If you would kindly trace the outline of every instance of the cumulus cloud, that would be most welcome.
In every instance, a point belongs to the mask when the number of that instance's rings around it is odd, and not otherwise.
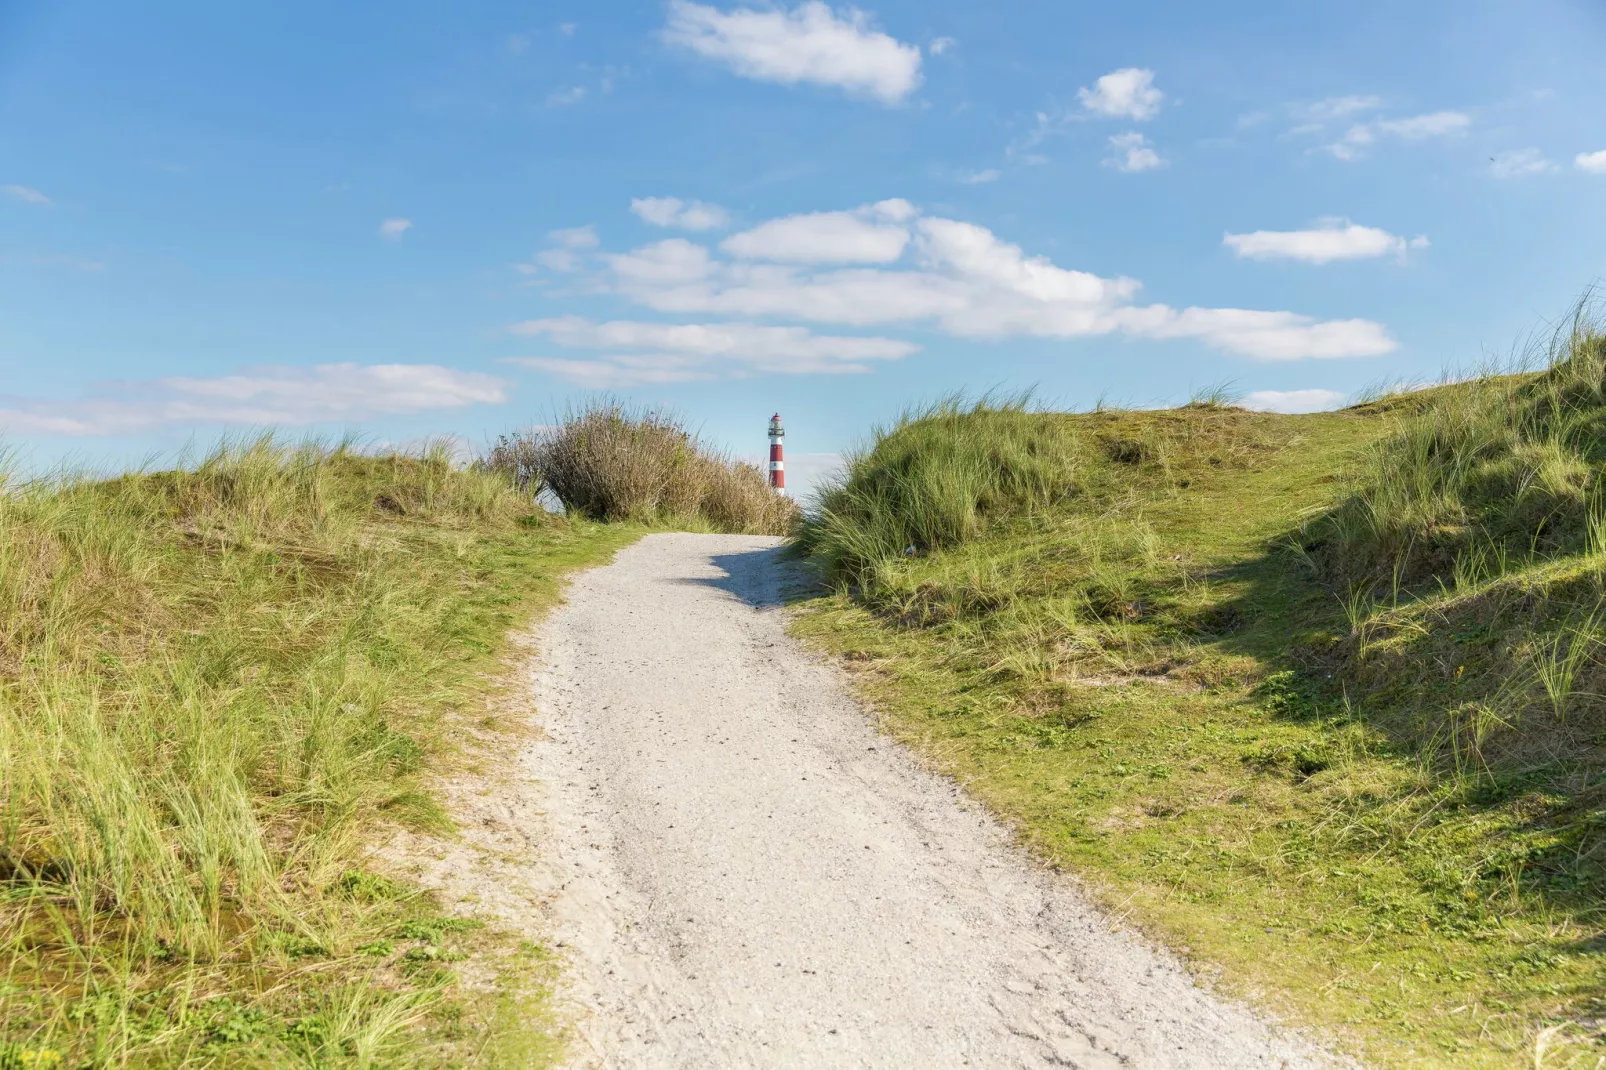
[[[1109,145],[1113,153],[1103,161],[1104,165],[1125,173],[1136,173],[1164,167],[1166,163],[1142,134],[1137,132],[1128,132],[1109,137]]]
[[[727,238],[720,246],[724,251],[742,259],[800,263],[888,263],[899,259],[910,239],[910,232],[900,224],[913,216],[915,209],[906,200],[894,199],[863,207],[853,212],[821,212],[795,215],[772,220]]]
[[[1402,255],[1409,249],[1428,247],[1428,238],[1420,236],[1409,240],[1378,228],[1362,226],[1342,219],[1324,219],[1311,229],[1288,231],[1258,231],[1250,233],[1224,235],[1223,243],[1240,258],[1264,260],[1287,259],[1319,264],[1342,260],[1368,259],[1391,254]]]
[[[1154,74],[1152,70],[1137,68],[1123,68],[1100,77],[1091,89],[1084,87],[1078,91],[1079,99],[1086,110],[1100,116],[1144,121],[1152,118],[1158,113],[1166,95],[1153,85]]]
[[[1599,174],[1606,174],[1606,149],[1591,153],[1580,153],[1575,158],[1575,165],[1580,169],[1590,173]]]
[[[742,77],[784,84],[809,83],[833,87],[890,104],[901,102],[920,85],[921,49],[874,29],[865,14],[851,7],[838,12],[820,0],[809,0],[793,8],[737,8],[727,12],[688,0],[671,0],[664,40],[727,66]]]
[[[283,426],[355,420],[379,414],[407,414],[506,401],[505,380],[495,376],[432,365],[337,363],[303,368],[275,367],[215,378],[169,377],[142,383],[117,384],[103,395],[72,402],[29,402],[0,410],[0,428],[21,433],[92,435],[133,433],[164,426],[238,424]]]
[[[38,190],[28,186],[12,184],[0,187],[8,195],[26,203],[42,205],[53,204],[52,199]]]
[[[596,284],[664,314],[718,316],[745,319],[772,317],[859,327],[896,324],[928,325],[950,335],[970,338],[1128,336],[1161,339],[1192,338],[1216,348],[1262,360],[1371,356],[1392,351],[1397,345],[1381,325],[1361,318],[1323,321],[1293,312],[1136,305],[1137,281],[1060,267],[1044,256],[1033,256],[978,224],[921,214],[901,200],[855,211],[786,217],[743,233],[765,237],[725,242],[728,260],[695,243],[675,238],[604,258],[605,273]]]
[[[1346,398],[1346,394],[1328,389],[1313,388],[1284,391],[1268,390],[1254,391],[1245,396],[1240,403],[1243,407],[1256,410],[1283,413],[1304,413],[1324,411],[1338,408]]]
[[[378,228],[378,232],[381,237],[390,241],[400,241],[403,236],[413,225],[410,220],[403,218],[391,218],[383,221]]]
[[[686,202],[674,197],[650,197],[631,200],[631,211],[644,221],[656,226],[696,231],[722,228],[727,225],[728,216],[722,208],[699,201]]]
[[[509,362],[540,370],[583,386],[620,386],[629,384],[740,377],[756,372],[798,374],[868,372],[871,362],[897,360],[919,351],[919,346],[903,340],[880,337],[817,335],[805,327],[731,323],[676,323],[617,321],[598,323],[575,315],[521,322],[508,329],[517,336],[543,338],[565,348],[614,351],[606,356],[588,360],[515,357]]]
[[[1556,165],[1548,159],[1536,148],[1526,148],[1501,153],[1492,159],[1490,170],[1496,178],[1507,179],[1524,177],[1548,172],[1556,169]]]

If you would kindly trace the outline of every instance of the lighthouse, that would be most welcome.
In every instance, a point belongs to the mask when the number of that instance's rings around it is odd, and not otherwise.
[[[783,495],[785,492],[785,479],[783,453],[783,445],[784,431],[779,414],[775,413],[768,425],[769,449],[769,485]]]

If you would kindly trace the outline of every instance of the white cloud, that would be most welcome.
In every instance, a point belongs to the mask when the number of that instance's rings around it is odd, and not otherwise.
[[[1002,173],[999,169],[993,168],[960,174],[958,181],[962,184],[973,185],[990,183],[996,181],[1001,177]]]
[[[583,100],[587,94],[586,88],[582,86],[572,86],[556,88],[547,95],[545,103],[549,107],[562,107],[577,104]]]
[[[1375,135],[1371,127],[1363,124],[1358,124],[1350,127],[1342,139],[1327,146],[1327,150],[1334,156],[1343,160],[1351,160],[1356,158],[1370,145],[1375,141]]]
[[[1366,111],[1377,110],[1382,104],[1381,98],[1374,95],[1347,95],[1326,98],[1294,109],[1294,114],[1306,122],[1319,124],[1345,118]]]
[[[918,351],[919,346],[902,340],[873,337],[816,335],[806,328],[793,326],[767,326],[744,323],[681,324],[632,321],[595,322],[575,315],[521,322],[509,328],[514,335],[546,337],[567,348],[609,349],[668,352],[701,357],[722,357],[776,363],[776,370],[787,370],[780,362],[847,362],[898,359]]]
[[[1102,116],[1144,121],[1157,115],[1166,95],[1153,86],[1154,71],[1148,69],[1134,68],[1123,68],[1102,76],[1096,81],[1093,89],[1083,88],[1078,91],[1078,97],[1086,110]]]
[[[552,230],[548,235],[549,241],[566,249],[577,250],[596,248],[601,242],[591,224],[585,226]]]
[[[378,228],[378,232],[381,237],[390,241],[400,241],[403,236],[413,225],[410,220],[403,218],[391,218],[383,221]]]
[[[117,384],[114,393],[75,402],[34,402],[0,411],[0,426],[12,432],[84,435],[125,434],[166,426],[229,424],[294,425],[355,420],[378,414],[407,414],[479,404],[498,404],[507,400],[503,378],[433,365],[401,364],[363,365],[344,363],[302,368],[278,367],[216,378],[170,377],[143,383]]]
[[[893,259],[870,261],[862,243],[840,242],[829,261],[823,243],[806,247],[815,257],[773,262],[715,258],[708,248],[677,238],[604,259],[612,274],[597,283],[664,314],[791,318],[809,322],[862,326],[894,324],[930,325],[952,336],[975,338],[1041,337],[1068,338],[1118,334],[1155,339],[1194,338],[1216,348],[1263,360],[1379,355],[1396,347],[1381,324],[1359,319],[1321,321],[1291,312],[1133,305],[1140,284],[1130,278],[1108,278],[1060,267],[1043,256],[1032,256],[983,227],[958,220],[919,216],[907,222],[908,241]],[[841,216],[872,229],[881,225],[867,219],[859,212],[813,214],[788,220]],[[893,242],[873,255],[888,256]]]
[[[1368,259],[1390,254],[1402,255],[1410,248],[1426,248],[1429,242],[1424,236],[1408,240],[1378,228],[1362,226],[1342,219],[1324,219],[1313,229],[1290,231],[1258,231],[1250,233],[1224,235],[1223,244],[1232,249],[1239,258],[1266,260],[1289,259],[1318,264],[1341,260]]]
[[[1109,144],[1115,154],[1103,161],[1104,165],[1126,173],[1136,173],[1163,167],[1166,163],[1142,134],[1137,132],[1128,132],[1109,137]]]
[[[1575,163],[1578,168],[1587,172],[1597,174],[1606,174],[1606,149],[1591,153],[1580,153],[1575,158]]]
[[[1250,409],[1282,413],[1305,413],[1331,410],[1338,407],[1347,398],[1344,393],[1327,389],[1313,388],[1286,391],[1264,390],[1251,392],[1242,399],[1241,406]]]
[[[34,188],[26,186],[13,184],[0,187],[4,192],[14,198],[30,204],[47,205],[53,203],[51,198]]]
[[[1376,125],[1379,130],[1406,140],[1418,140],[1464,133],[1470,126],[1470,117],[1463,113],[1452,111],[1443,111],[1400,119],[1380,120]]]
[[[801,263],[888,263],[899,259],[910,239],[910,232],[899,224],[915,215],[914,207],[906,201],[895,199],[864,207],[854,212],[818,212],[778,218],[727,238],[720,248],[741,259]]]
[[[1548,159],[1535,147],[1499,153],[1491,162],[1491,171],[1496,178],[1505,179],[1524,177],[1548,172],[1556,169],[1556,165]]]
[[[943,36],[933,39],[927,48],[932,56],[940,56],[945,54],[953,48],[957,43],[955,38]]]
[[[723,228],[728,222],[727,214],[722,208],[699,201],[686,202],[674,197],[650,197],[633,199],[631,203],[631,211],[645,221],[658,227],[672,227],[693,231]]]
[[[1313,318],[1289,312],[1228,309],[1189,308],[1177,311],[1161,306],[1132,310],[1131,333],[1156,338],[1195,338],[1214,348],[1266,361],[1379,356],[1398,348],[1383,326],[1368,320],[1317,321]]]
[[[684,239],[674,238],[645,246],[626,254],[612,255],[605,258],[620,279],[650,286],[696,282],[706,278],[715,269],[707,248]]]
[[[789,11],[783,7],[764,9],[737,8],[727,12],[686,0],[670,0],[669,19],[662,36],[668,42],[729,66],[735,73],[752,79],[786,84],[809,83],[830,86],[890,104],[902,101],[920,85],[921,49],[873,29],[866,15],[850,7],[839,13],[820,0],[808,0]]]
[[[606,359],[530,358],[511,358],[508,363],[544,373],[561,380],[587,389],[610,390],[634,386],[711,380],[718,377],[707,369],[698,367],[694,361],[671,356],[623,356]]]
[[[1374,122],[1353,124],[1339,141],[1325,146],[1326,150],[1339,159],[1348,160],[1356,159],[1382,135],[1406,141],[1420,141],[1432,138],[1464,134],[1471,124],[1471,118],[1462,112],[1442,111],[1412,117],[1378,120]],[[1320,129],[1321,123],[1317,122],[1307,129]]]
[[[631,321],[594,322],[575,315],[517,323],[508,329],[515,335],[545,338],[564,348],[617,351],[593,360],[515,358],[509,361],[587,386],[740,377],[756,372],[798,374],[869,372],[870,362],[900,359],[919,351],[919,346],[903,340],[879,337],[816,335],[805,327],[730,323],[679,324]]]

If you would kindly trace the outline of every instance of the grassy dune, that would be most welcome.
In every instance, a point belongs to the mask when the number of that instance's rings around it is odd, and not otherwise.
[[[0,495],[0,1042],[0,1068],[97,1065],[423,1065],[490,1061],[498,1011],[460,984],[453,961],[480,959],[495,937],[439,912],[427,898],[363,867],[370,849],[393,824],[450,831],[427,789],[429,770],[452,760],[451,726],[483,714],[507,628],[553,598],[562,571],[604,557],[631,532],[547,516],[503,474],[454,467],[442,453],[382,457],[262,441],[225,446],[191,470],[7,486]]]
[[[838,584],[799,619],[799,632],[844,658],[888,725],[1010,819],[1044,857],[1081,875],[1118,913],[1187,952],[1230,991],[1247,994],[1386,1066],[1596,1066],[1606,1043],[1606,547],[1599,473],[1606,447],[1606,343],[1583,327],[1560,338],[1550,370],[1433,389],[1331,414],[1278,417],[1207,403],[1161,412],[1032,413],[1017,407],[938,408],[881,433],[809,519],[800,543]]]

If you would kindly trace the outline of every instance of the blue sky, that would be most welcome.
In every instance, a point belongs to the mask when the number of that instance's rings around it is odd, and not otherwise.
[[[862,7],[795,2],[277,3],[0,2],[0,434],[28,465],[133,463],[257,425],[399,443],[449,433],[476,445],[596,389],[676,408],[722,446],[758,454],[769,413],[783,411],[795,480],[907,406],[951,391],[1026,388],[1065,406],[1179,402],[1194,388],[1230,381],[1256,405],[1322,408],[1379,379],[1418,380],[1510,350],[1604,274],[1606,238],[1606,6],[1585,1],[1091,4],[873,0]]]

